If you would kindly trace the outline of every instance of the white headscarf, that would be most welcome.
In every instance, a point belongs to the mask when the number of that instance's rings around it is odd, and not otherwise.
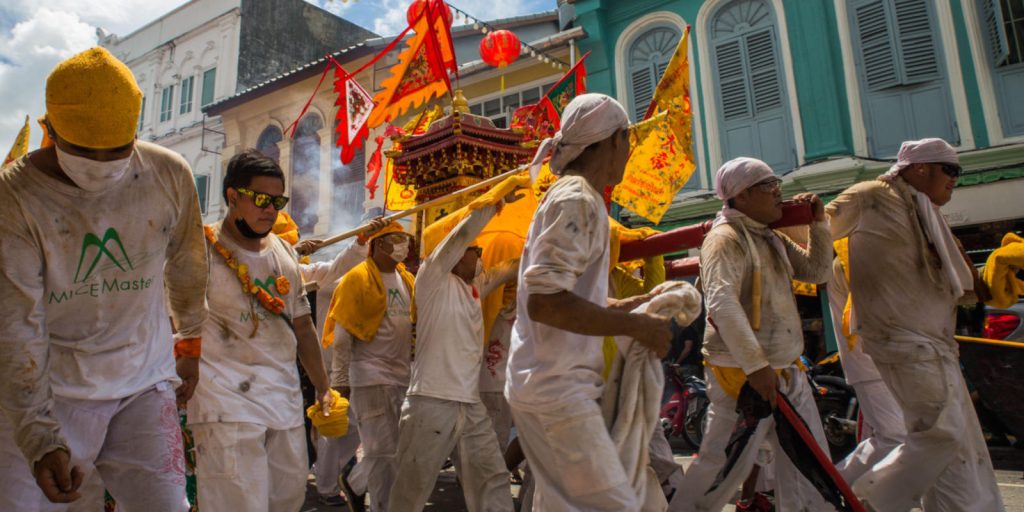
[[[919,140],[903,142],[899,151],[897,162],[884,174],[879,178],[886,180],[896,176],[904,169],[915,163],[945,163],[959,165],[959,158],[954,148],[944,140],[939,138],[928,138]]]
[[[914,205],[928,241],[933,245],[940,259],[944,272],[950,281],[952,295],[957,298],[961,297],[965,291],[973,290],[973,277],[967,263],[962,257],[958,246],[945,219],[941,214],[940,207],[932,202],[928,195],[908,185],[914,198]],[[941,163],[959,165],[959,158],[954,148],[943,139],[935,138],[928,138],[920,140],[903,142],[899,151],[897,162],[878,179],[892,183],[901,171],[915,163]]]
[[[712,229],[722,224],[731,222],[743,235],[756,269],[760,271],[760,260],[750,235],[743,222],[738,220],[746,217],[743,213],[729,206],[728,201],[738,195],[743,191],[767,179],[776,177],[769,165],[758,159],[747,157],[738,157],[723,164],[716,172],[714,184],[715,193],[723,202],[723,208],[718,214],[712,225]],[[768,240],[779,255],[791,275],[793,271],[784,243],[773,231]]]
[[[553,174],[561,175],[567,165],[577,158],[587,146],[605,140],[620,130],[628,128],[629,124],[626,112],[619,102],[608,96],[596,93],[578,95],[570,102],[562,113],[560,130],[551,138],[545,139],[540,145],[530,166],[531,179],[536,179],[544,159],[551,155],[550,169]]]

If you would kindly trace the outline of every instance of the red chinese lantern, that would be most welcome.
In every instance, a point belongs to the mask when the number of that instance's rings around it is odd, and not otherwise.
[[[481,41],[480,46],[480,53],[483,61],[488,64],[500,68],[505,67],[517,60],[521,53],[521,44],[519,39],[513,32],[506,30],[499,30],[488,33]]]
[[[416,22],[423,14],[428,5],[432,8],[439,10],[449,28],[453,25],[453,16],[449,7],[445,4],[443,0],[415,0],[410,6],[407,12],[407,20],[410,26],[414,26]]]

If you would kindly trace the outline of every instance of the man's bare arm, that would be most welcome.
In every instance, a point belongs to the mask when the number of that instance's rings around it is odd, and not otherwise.
[[[670,320],[664,317],[643,313],[634,313],[599,306],[583,299],[569,291],[564,291],[552,294],[530,294],[527,304],[529,317],[533,320],[562,330],[590,336],[630,336],[662,358],[668,353],[671,337]]]

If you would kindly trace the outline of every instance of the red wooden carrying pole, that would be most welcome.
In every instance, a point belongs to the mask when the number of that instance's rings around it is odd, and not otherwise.
[[[700,246],[711,227],[712,221],[706,221],[699,224],[679,228],[652,236],[645,239],[622,244],[619,261],[627,261],[655,256],[684,250]],[[779,228],[810,224],[814,216],[810,203],[800,203],[786,202],[783,206],[783,218],[769,226],[773,228]]]

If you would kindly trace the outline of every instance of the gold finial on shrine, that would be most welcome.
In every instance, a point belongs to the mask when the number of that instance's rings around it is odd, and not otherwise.
[[[457,89],[453,97],[452,102],[452,107],[453,111],[461,113],[469,113],[470,111],[467,99],[464,96],[461,89]]]

